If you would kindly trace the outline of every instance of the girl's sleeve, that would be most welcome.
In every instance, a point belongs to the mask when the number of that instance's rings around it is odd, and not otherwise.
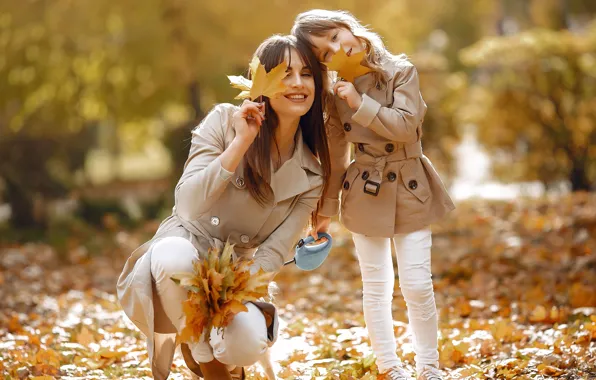
[[[390,107],[385,107],[369,96],[364,93],[361,106],[351,118],[362,126],[370,129],[379,135],[392,141],[409,144],[418,141],[421,136],[421,125],[425,115],[427,107],[420,93],[418,72],[415,67],[409,62],[402,63],[393,80],[394,85],[393,102]]]

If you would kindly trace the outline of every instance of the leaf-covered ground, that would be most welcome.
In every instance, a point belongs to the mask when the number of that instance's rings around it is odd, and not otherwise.
[[[582,379],[596,378],[596,195],[579,194],[572,197],[509,202],[471,201],[461,205],[443,224],[434,227],[433,246],[433,270],[437,301],[440,311],[440,341],[441,363],[448,378],[509,379],[545,379],[549,378]],[[36,243],[0,247],[0,373],[7,379],[49,379],[53,378],[106,379],[147,378],[150,374],[143,338],[123,316],[116,302],[114,291],[116,279],[128,254],[156,229],[156,223],[149,223],[134,232],[120,231],[116,223],[107,217],[105,230],[100,232],[71,226],[59,247]],[[288,379],[376,379],[377,373],[363,321],[359,272],[349,233],[335,224],[335,247],[328,261],[315,272],[306,273],[287,267],[277,278],[280,289],[277,300],[283,322],[281,338],[272,351],[278,377]],[[404,303],[397,284],[393,307],[399,355],[413,375],[413,352]],[[171,379],[190,378],[182,360],[177,356]],[[256,366],[249,369],[249,378],[264,379],[260,369]]]

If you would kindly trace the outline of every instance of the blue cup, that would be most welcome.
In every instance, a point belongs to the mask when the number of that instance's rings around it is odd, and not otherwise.
[[[308,245],[316,240],[310,235],[304,239],[301,239],[296,246],[294,259],[284,264],[286,265],[295,263],[298,268],[305,271],[310,271],[318,268],[326,259],[332,247],[332,237],[326,233],[318,233],[318,240],[324,237],[328,240],[327,241],[314,245]]]

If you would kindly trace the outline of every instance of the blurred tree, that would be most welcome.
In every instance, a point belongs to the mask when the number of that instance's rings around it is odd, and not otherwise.
[[[584,15],[594,11],[595,6],[584,0],[545,0],[545,6],[538,0],[524,2],[525,6],[514,0],[455,0],[449,4],[428,0],[370,0],[308,0],[300,2],[285,0],[226,1],[206,2],[187,0],[141,0],[84,2],[69,0],[0,0],[0,88],[0,176],[7,182],[13,209],[13,220],[25,225],[35,220],[33,206],[43,195],[60,196],[85,179],[80,174],[87,149],[98,144],[117,158],[130,151],[146,151],[165,138],[175,160],[174,168],[180,169],[188,148],[190,131],[214,103],[231,100],[236,93],[229,85],[226,74],[242,74],[258,44],[273,33],[288,33],[297,13],[312,8],[347,9],[382,36],[391,51],[411,55],[421,74],[421,88],[429,107],[425,125],[425,150],[444,171],[450,171],[451,148],[457,143],[461,100],[467,85],[459,71],[476,71],[475,65],[465,66],[457,59],[459,50],[495,30],[501,9],[506,9],[508,22],[523,30],[527,25],[543,23],[556,28],[551,16],[565,10],[564,22],[582,24]]]
[[[125,120],[138,120],[155,115],[163,104],[176,99],[175,93],[162,73],[157,68],[162,64],[156,55],[159,51],[159,35],[142,21],[151,23],[151,14],[141,7],[135,11],[140,18],[125,18],[116,6],[106,2],[83,3],[64,0],[50,1],[2,2],[0,17],[0,44],[4,53],[0,58],[0,136],[0,176],[4,178],[12,211],[12,223],[20,227],[43,223],[43,213],[34,212],[34,200],[63,195],[75,182],[77,172],[83,165],[86,151],[94,144],[93,131],[106,122],[117,124]],[[142,36],[153,41],[152,46],[136,42]],[[114,150],[119,151],[118,139],[114,139]]]
[[[589,190],[596,179],[596,21],[582,33],[575,33],[565,30],[532,29],[515,35],[487,38],[462,51],[461,60],[469,66],[483,68],[478,73],[478,85],[473,98],[467,108],[467,118],[479,125],[479,139],[492,153],[499,153],[495,168],[500,177],[507,180],[531,179],[550,184],[566,179],[570,182],[573,190]]]
[[[422,143],[425,154],[432,160],[434,165],[440,173],[446,175],[443,179],[448,186],[455,174],[455,166],[453,161],[454,151],[460,139],[460,121],[459,117],[461,101],[467,90],[467,79],[464,72],[450,72],[445,55],[428,52],[421,52],[413,55],[412,59],[416,65],[420,75],[420,82],[421,92],[428,107],[424,122]]]

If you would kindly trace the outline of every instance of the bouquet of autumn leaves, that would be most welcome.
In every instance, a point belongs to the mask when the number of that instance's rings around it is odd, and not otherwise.
[[[233,260],[233,246],[227,243],[222,251],[214,248],[210,248],[207,255],[200,260],[195,262],[193,273],[174,274],[171,279],[188,291],[188,299],[183,302],[183,312],[187,321],[180,335],[180,341],[185,342],[198,342],[205,330],[208,341],[211,328],[221,330],[230,324],[237,313],[249,311],[243,302],[255,301],[268,295],[268,284],[271,277],[261,269],[255,274],[249,274],[253,260]]]

